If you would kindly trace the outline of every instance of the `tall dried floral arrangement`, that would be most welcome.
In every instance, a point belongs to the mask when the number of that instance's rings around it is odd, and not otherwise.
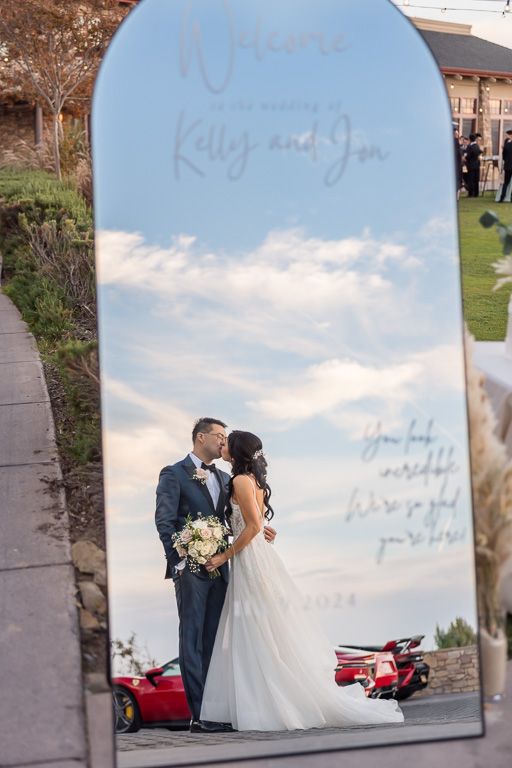
[[[472,360],[472,348],[474,339],[466,328],[466,348],[470,444],[475,525],[478,608],[480,625],[493,637],[497,636],[501,623],[500,586],[505,563],[512,555],[512,460],[508,460],[505,447],[495,433],[496,419],[484,388],[484,375],[475,369]]]

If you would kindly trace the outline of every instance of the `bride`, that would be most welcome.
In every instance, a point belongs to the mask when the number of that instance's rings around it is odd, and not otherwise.
[[[333,647],[321,629],[304,610],[302,598],[273,547],[267,544],[263,535],[264,521],[272,519],[273,511],[269,502],[271,491],[266,481],[266,461],[263,454],[261,440],[250,432],[232,431],[222,451],[222,458],[232,463],[232,473],[229,484],[231,511],[230,519],[234,540],[225,552],[213,556],[206,565],[209,572],[231,559],[230,578],[206,681],[201,711],[201,720],[231,724],[235,730],[274,731],[403,722],[403,715],[395,700],[368,699],[360,683],[341,688],[334,681],[334,671],[337,661]]]

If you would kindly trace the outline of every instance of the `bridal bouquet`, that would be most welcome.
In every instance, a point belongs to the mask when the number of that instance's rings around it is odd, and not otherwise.
[[[181,531],[173,534],[173,546],[182,558],[186,558],[190,570],[195,573],[199,572],[199,566],[204,564],[214,555],[225,550],[227,546],[226,536],[230,533],[228,529],[215,515],[204,518],[199,515],[197,519],[193,521],[190,515],[186,519],[186,525]],[[216,569],[208,575],[211,579],[220,575],[220,571]]]

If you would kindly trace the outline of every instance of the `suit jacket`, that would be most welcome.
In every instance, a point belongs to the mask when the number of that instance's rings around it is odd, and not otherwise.
[[[504,170],[508,171],[512,171],[512,140],[509,140],[504,143],[502,154],[504,162]]]
[[[166,579],[171,578],[173,568],[177,566],[182,559],[173,546],[172,535],[184,527],[189,514],[194,520],[199,513],[204,517],[215,515],[225,524],[225,510],[227,495],[228,473],[217,470],[222,480],[218,503],[216,509],[206,484],[193,479],[195,466],[189,455],[185,459],[171,466],[166,466],[161,470],[157,490],[155,521],[167,560]],[[230,568],[226,562],[220,567],[221,577],[228,581]],[[209,574],[204,566],[200,566],[198,576],[209,579]]]
[[[480,168],[480,155],[482,154],[482,150],[476,142],[469,144],[466,152],[466,165],[469,170],[475,170]]]

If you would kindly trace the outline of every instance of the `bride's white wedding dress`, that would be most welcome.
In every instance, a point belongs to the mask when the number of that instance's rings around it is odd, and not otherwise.
[[[305,611],[301,597],[275,550],[263,537],[263,519],[261,529],[251,542],[231,559],[230,579],[205,686],[201,715],[202,720],[231,723],[236,730],[278,731],[320,727],[394,723],[403,722],[403,715],[395,700],[368,699],[360,683],[338,688],[334,678],[334,671],[337,661],[333,647],[321,629]],[[231,523],[235,540],[246,527],[239,505],[232,503]]]

